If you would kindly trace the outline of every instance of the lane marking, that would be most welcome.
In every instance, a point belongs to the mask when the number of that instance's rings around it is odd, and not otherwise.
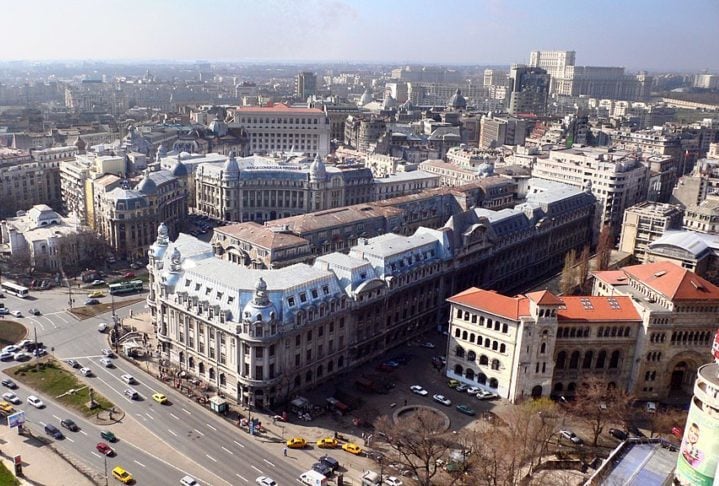
[[[66,439],[72,443],[76,442],[75,441],[69,437],[65,436]]]
[[[265,462],[270,465],[270,466],[274,468],[275,467],[276,467],[273,463],[266,459],[263,459],[264,461]]]
[[[40,421],[39,423],[44,427],[48,424],[45,423]]]
[[[222,449],[228,453],[232,455],[234,455],[234,453],[230,450],[226,448],[223,446],[221,446]]]
[[[92,454],[98,458],[102,459],[100,458],[102,458],[100,455],[93,451],[91,451],[91,455]]]
[[[233,440],[234,443],[240,447],[242,448],[246,447],[244,445],[238,442]]]
[[[262,471],[258,468],[253,465],[250,466],[259,473],[262,474]]]
[[[178,417],[172,413],[170,413],[170,416],[177,420],[179,420],[179,417]]]
[[[240,474],[236,473],[236,476],[243,480],[243,481],[248,482],[248,480],[242,476]]]
[[[56,415],[53,414],[53,416],[56,420],[61,421],[62,419]]]
[[[206,424],[208,427],[214,431],[217,431],[217,429],[213,426],[209,424]]]
[[[145,465],[140,462],[136,460],[134,460],[132,461],[144,468],[146,467]]]
[[[213,461],[213,462],[217,462],[217,460],[208,454],[206,454],[206,457]]]
[[[39,321],[31,317],[27,316],[27,318],[40,327],[43,332],[45,330],[45,326]]]
[[[145,415],[150,418],[150,419],[155,420],[155,418],[153,416],[146,412]]]
[[[191,415],[191,412],[183,407],[182,410],[188,414]]]
[[[46,315],[41,316],[44,318],[53,325],[53,326],[56,330],[58,327],[56,323]]]
[[[88,434],[82,430],[79,430],[79,432],[86,436],[88,436]]]
[[[169,429],[167,429],[169,433],[171,433],[173,436],[178,437],[178,435],[173,431]]]
[[[204,434],[197,429],[195,428],[196,429],[192,429],[200,435],[202,436],[206,435]]]

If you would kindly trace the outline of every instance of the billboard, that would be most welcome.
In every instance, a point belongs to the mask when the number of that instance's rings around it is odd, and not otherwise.
[[[719,410],[715,410],[704,402],[704,410],[699,409],[694,398],[689,412],[677,462],[676,477],[680,484],[696,486],[712,486],[716,472],[719,455]]]
[[[13,414],[12,414],[7,417],[8,427],[12,428],[16,427],[25,423],[26,420],[24,411],[19,411]]]

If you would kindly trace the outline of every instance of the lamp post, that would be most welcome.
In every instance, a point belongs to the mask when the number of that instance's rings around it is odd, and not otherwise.
[[[115,347],[115,352],[119,355],[119,337],[120,339],[119,330],[119,317],[117,316],[115,311],[114,294],[110,291],[111,299],[111,304],[113,324],[114,334],[115,337],[114,341]]]
[[[104,459],[104,468],[105,482],[105,486],[108,486],[107,464],[107,455],[105,454],[103,455]]]

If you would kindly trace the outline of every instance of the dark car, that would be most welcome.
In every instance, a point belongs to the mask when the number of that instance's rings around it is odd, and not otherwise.
[[[17,388],[17,384],[13,381],[10,379],[3,379],[1,383],[2,385],[11,389],[15,389]]]
[[[88,299],[85,301],[85,305],[96,305],[100,303],[98,299],[94,299]]]
[[[115,434],[109,431],[101,431],[100,434],[103,439],[107,440],[112,443],[116,442],[117,440]]]
[[[40,315],[40,311],[36,308],[30,308],[28,312],[32,315]]]
[[[325,476],[330,476],[333,472],[331,468],[322,462],[317,462],[312,465],[312,469],[317,472]]]
[[[319,457],[319,461],[334,471],[338,469],[340,465],[338,461],[332,457],[330,456],[325,456],[327,455]]]
[[[75,432],[79,431],[79,427],[77,425],[72,419],[64,419],[60,422],[61,426],[73,432]]]
[[[611,428],[609,431],[609,434],[616,439],[622,441],[626,440],[628,437],[628,435],[625,431],[618,429]]]
[[[48,424],[44,426],[45,433],[53,437],[58,440],[63,439],[64,437],[62,433],[58,428],[51,424]]]

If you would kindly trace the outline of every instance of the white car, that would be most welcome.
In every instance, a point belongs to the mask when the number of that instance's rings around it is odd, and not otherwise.
[[[31,355],[27,353],[21,351],[14,354],[13,359],[17,361],[25,361],[30,359]]]
[[[199,484],[196,479],[188,475],[180,479],[180,484],[184,486],[198,486]]]
[[[92,375],[92,372],[90,368],[84,367],[80,369],[80,372],[83,376],[88,377]]]
[[[102,365],[108,368],[112,368],[114,365],[113,360],[109,358],[101,358],[100,361]]]
[[[114,355],[111,349],[105,348],[104,347],[101,351],[102,355],[103,355],[109,358],[112,358]]]
[[[11,314],[16,317],[23,317],[22,312],[18,310],[13,310],[15,311],[11,311]]]
[[[1,307],[0,310],[0,315],[5,315],[9,314],[9,310],[7,308],[3,307]]]
[[[466,392],[471,395],[475,395],[481,391],[482,390],[478,387],[472,386],[467,389]]]
[[[27,403],[39,409],[44,407],[45,405],[42,401],[42,400],[37,397],[33,395],[31,395],[26,398]]]
[[[481,400],[497,398],[495,397],[499,396],[494,393],[484,390],[480,390],[480,391],[476,393],[476,395],[477,399]]]
[[[416,385],[412,385],[411,387],[410,385],[410,390],[414,393],[419,395],[424,396],[428,395],[428,391],[423,388],[422,386]]]
[[[108,325],[105,323],[100,323],[98,326],[98,330],[100,333],[104,333],[108,328]]]
[[[582,439],[577,436],[574,432],[567,430],[561,430],[559,435],[563,438],[568,440],[575,444],[581,444],[583,443]]]
[[[20,351],[22,349],[15,345],[7,345],[9,346],[5,346],[2,350],[2,352],[16,353]]]
[[[268,477],[264,476],[260,476],[256,478],[256,484],[263,486],[277,486],[277,483],[272,479]]]
[[[132,375],[128,374],[123,374],[122,376],[121,374],[121,379],[128,384],[134,384],[136,381],[134,377]]]
[[[14,393],[12,392],[7,392],[2,395],[3,399],[13,404],[20,404],[21,402],[20,398]]]
[[[403,482],[398,478],[394,476],[389,476],[384,479],[384,481],[385,485],[390,486],[403,486]]]
[[[436,401],[446,406],[450,406],[452,402],[451,401],[451,400],[442,395],[438,394],[434,394],[432,398]]]

